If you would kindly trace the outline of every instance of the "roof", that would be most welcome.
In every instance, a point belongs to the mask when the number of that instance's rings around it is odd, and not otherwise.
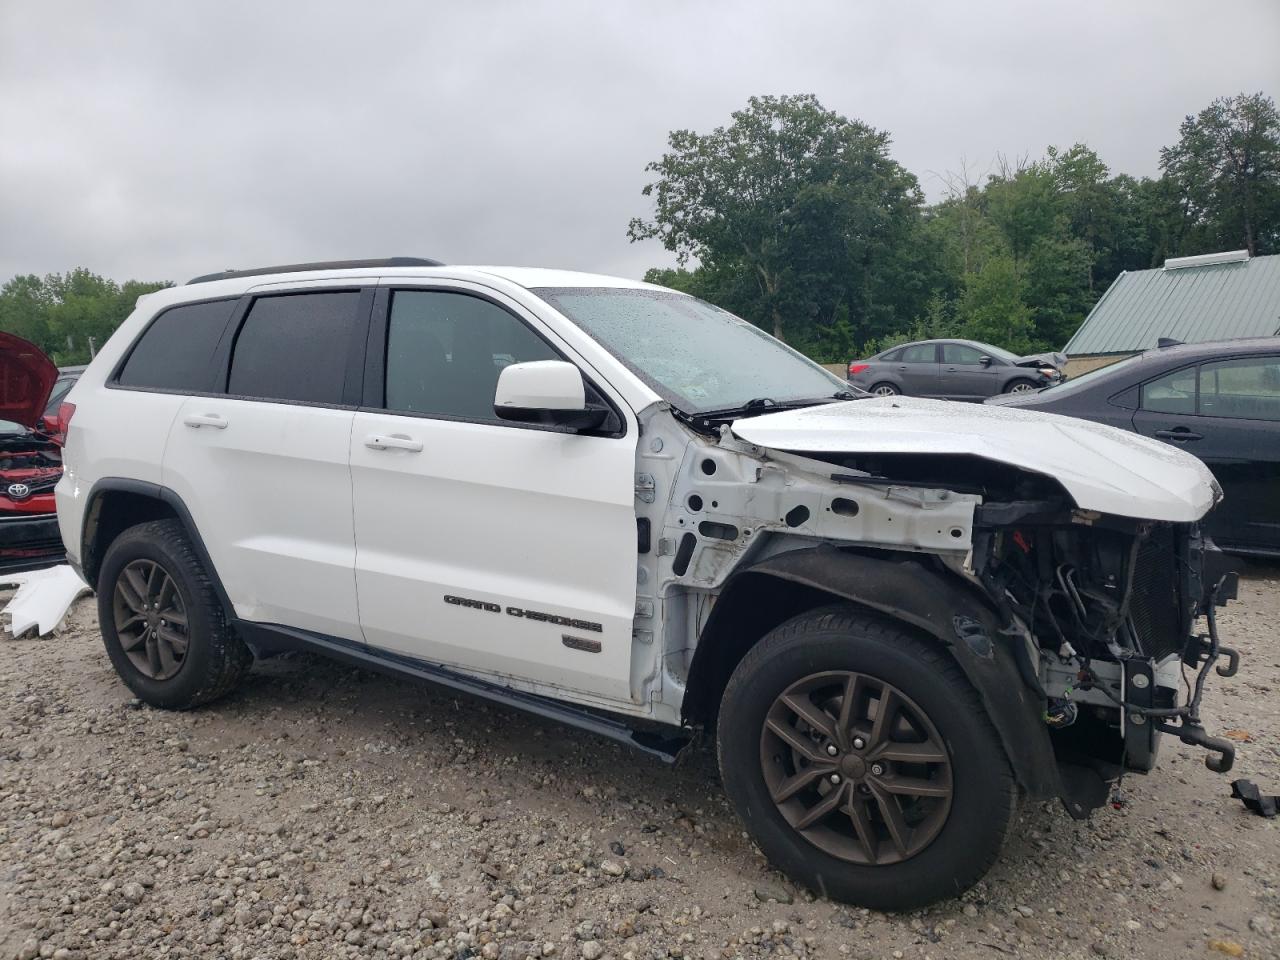
[[[1072,356],[1136,352],[1155,347],[1162,336],[1189,343],[1280,334],[1280,255],[1249,258],[1244,252],[1169,259],[1162,268],[1122,273],[1104,294],[1063,350]]]
[[[258,270],[230,271],[215,278],[195,278],[194,284],[163,288],[140,296],[137,303],[153,305],[157,308],[193,300],[240,296],[251,291],[313,284],[322,281],[359,282],[376,282],[380,277],[392,280],[456,280],[501,287],[495,280],[530,289],[545,287],[561,288],[592,287],[661,290],[665,288],[633,279],[556,269],[519,267],[444,265],[386,266],[386,261],[355,261],[373,265],[361,267],[334,267],[327,264],[295,264],[290,272],[263,273]]]

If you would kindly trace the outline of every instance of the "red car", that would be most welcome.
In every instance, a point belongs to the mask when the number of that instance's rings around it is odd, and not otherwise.
[[[62,473],[61,449],[63,433],[59,416],[62,400],[78,376],[78,371],[63,374],[38,347],[14,335],[0,332],[0,572],[8,573],[51,566],[63,562],[64,551],[56,519],[53,489]]]

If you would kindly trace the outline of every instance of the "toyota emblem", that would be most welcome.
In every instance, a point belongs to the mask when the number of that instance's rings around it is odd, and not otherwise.
[[[30,487],[24,483],[12,483],[7,488],[7,493],[10,498],[14,500],[22,500],[28,497],[31,492]]]

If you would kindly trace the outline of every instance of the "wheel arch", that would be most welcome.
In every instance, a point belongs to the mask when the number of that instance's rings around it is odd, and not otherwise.
[[[81,572],[86,582],[95,587],[103,559],[112,542],[124,531],[138,524],[159,519],[176,519],[182,524],[196,554],[204,566],[228,617],[234,617],[233,608],[189,509],[177,493],[159,484],[127,478],[103,478],[96,482],[89,492],[83,514],[81,537]]]
[[[1015,642],[1001,633],[999,615],[985,599],[954,576],[931,569],[918,560],[870,556],[825,546],[798,550],[765,560],[735,575],[721,593],[700,637],[690,668],[682,712],[687,724],[712,724],[728,679],[744,655],[770,630],[802,612],[835,602],[847,602],[898,621],[921,637],[943,648],[956,662],[978,694],[995,727],[1020,787],[1035,798],[1061,796],[1060,778],[1048,730],[1043,722],[1044,702],[1023,680],[1010,645]]]

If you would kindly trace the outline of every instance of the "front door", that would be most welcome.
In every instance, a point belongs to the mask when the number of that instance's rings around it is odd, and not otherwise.
[[[997,373],[993,366],[994,360],[988,356],[986,365],[982,361],[984,355],[981,350],[968,345],[955,343],[940,344],[941,353],[939,394],[954,399],[981,399],[996,394]]]
[[[584,699],[629,701],[632,626],[636,592],[636,525],[634,499],[636,424],[619,409],[611,435],[581,435],[499,420],[493,412],[494,391],[501,368],[514,362],[573,358],[515,304],[460,288],[384,290],[375,309],[364,408],[356,413],[350,444],[357,547],[356,578],[364,636],[372,647],[537,688],[540,684],[581,693]]]
[[[1280,356],[1235,358],[1183,369],[1144,384],[1141,408],[1134,415],[1135,430],[1173,444],[1204,460],[1222,487],[1225,499],[1208,517],[1207,530],[1220,546],[1280,554]]]

